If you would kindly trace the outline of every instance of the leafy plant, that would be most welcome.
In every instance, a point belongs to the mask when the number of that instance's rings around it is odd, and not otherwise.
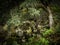
[[[43,36],[47,36],[53,34],[55,32],[53,30],[49,29],[47,29],[43,34]]]

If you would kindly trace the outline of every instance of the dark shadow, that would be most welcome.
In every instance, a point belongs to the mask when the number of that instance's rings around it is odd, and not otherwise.
[[[4,25],[6,22],[10,17],[9,13],[10,9],[15,7],[22,3],[24,0],[0,0],[0,25]]]

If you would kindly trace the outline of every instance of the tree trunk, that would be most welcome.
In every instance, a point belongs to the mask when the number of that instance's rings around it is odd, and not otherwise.
[[[53,23],[54,22],[53,19],[53,15],[49,6],[47,6],[47,8],[49,15],[49,21],[50,29],[52,29]]]

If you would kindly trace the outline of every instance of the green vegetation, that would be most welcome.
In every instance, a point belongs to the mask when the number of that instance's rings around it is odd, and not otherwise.
[[[56,45],[60,44],[60,0],[21,0],[23,1],[19,0],[21,1],[15,0],[16,1],[12,0],[1,0],[0,3],[1,1],[0,6],[1,10],[0,11],[0,18],[1,16],[0,21],[0,45]]]

